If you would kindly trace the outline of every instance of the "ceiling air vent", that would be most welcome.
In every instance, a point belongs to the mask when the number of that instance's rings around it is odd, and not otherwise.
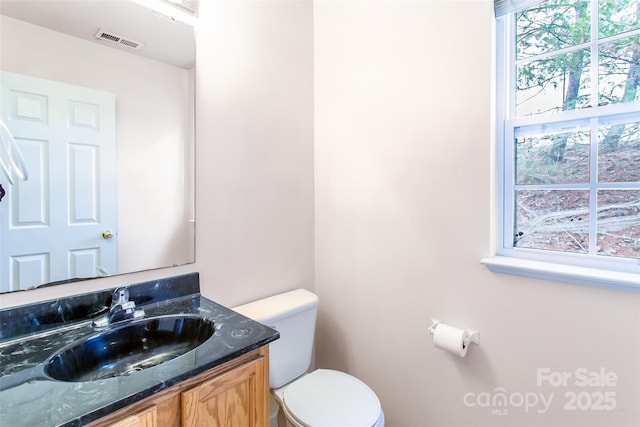
[[[122,37],[111,32],[100,29],[95,35],[95,38],[124,46],[133,49],[140,49],[143,45],[143,43]]]

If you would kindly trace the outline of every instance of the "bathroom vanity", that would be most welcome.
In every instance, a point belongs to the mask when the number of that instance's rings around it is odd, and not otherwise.
[[[103,330],[95,330],[92,321],[108,312],[113,290],[75,296],[0,311],[0,419],[3,425],[20,426],[169,426],[222,425],[267,426],[269,384],[268,344],[279,337],[278,332],[205,298],[200,295],[198,273],[128,286],[129,298],[145,313],[144,317],[124,322],[117,322]]]
[[[138,427],[183,426],[231,426],[256,427],[269,425],[266,417],[268,393],[268,346],[263,346],[222,365],[212,369],[104,417],[90,424],[93,427]]]

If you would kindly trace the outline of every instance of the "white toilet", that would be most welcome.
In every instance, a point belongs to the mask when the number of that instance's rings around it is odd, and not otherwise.
[[[318,300],[316,295],[304,289],[298,289],[233,308],[237,312],[279,331],[280,338],[270,344],[270,385],[273,396],[279,407],[279,427],[298,427],[384,427],[384,416],[379,399],[367,385],[355,377],[340,371],[320,369],[307,373],[311,360],[313,346]]]

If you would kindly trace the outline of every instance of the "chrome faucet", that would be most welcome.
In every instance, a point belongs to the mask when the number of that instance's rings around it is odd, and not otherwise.
[[[119,287],[113,292],[111,306],[108,313],[96,319],[92,322],[92,327],[95,329],[104,329],[112,324],[124,321],[137,319],[144,317],[145,314],[143,309],[136,309],[135,301],[129,301],[129,291],[127,287]]]

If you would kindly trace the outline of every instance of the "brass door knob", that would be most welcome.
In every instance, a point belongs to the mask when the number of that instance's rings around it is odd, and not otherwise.
[[[105,239],[111,239],[113,236],[113,232],[110,230],[106,230],[102,233],[102,237]]]

